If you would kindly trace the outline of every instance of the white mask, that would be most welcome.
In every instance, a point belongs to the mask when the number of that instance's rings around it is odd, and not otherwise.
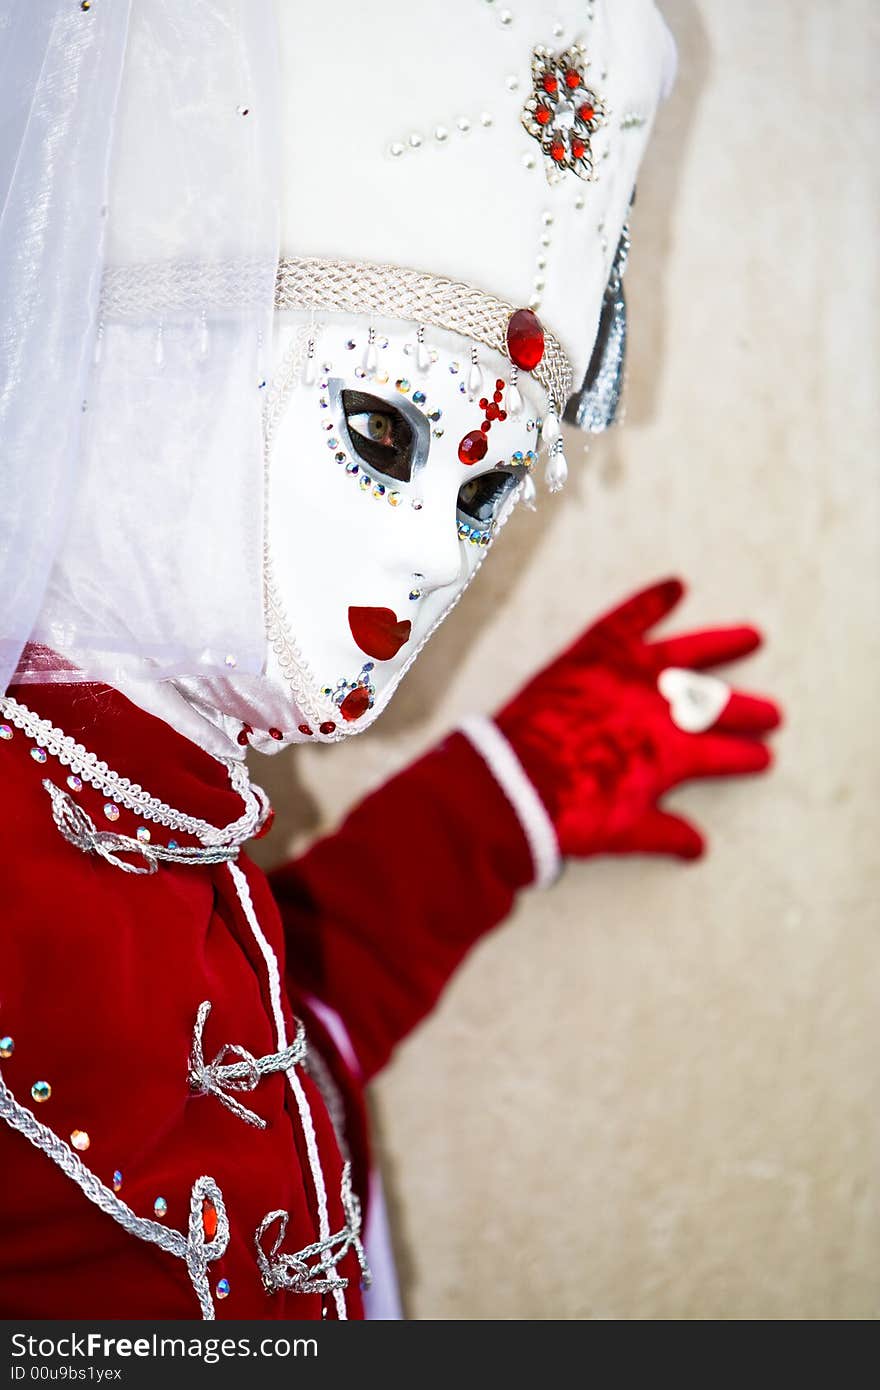
[[[468,340],[435,329],[419,344],[415,325],[394,321],[375,326],[348,316],[327,316],[320,329],[310,327],[306,314],[286,314],[279,328],[275,354],[280,367],[270,385],[267,418],[265,578],[268,657],[266,674],[259,680],[177,683],[205,712],[220,707],[228,733],[243,729],[241,740],[266,753],[314,737],[333,740],[365,730],[379,715],[422,646],[460,597],[525,489],[537,458],[540,417],[527,396],[511,415],[510,362],[481,347],[475,373]],[[461,449],[474,455],[474,463],[462,462]]]

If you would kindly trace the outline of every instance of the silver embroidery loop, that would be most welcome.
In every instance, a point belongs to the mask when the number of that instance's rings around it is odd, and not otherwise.
[[[262,1129],[267,1128],[267,1121],[226,1093],[229,1091],[254,1091],[262,1077],[277,1072],[286,1072],[290,1067],[305,1061],[307,1048],[304,1025],[298,1020],[296,1038],[284,1050],[258,1058],[239,1044],[224,1044],[211,1063],[204,1062],[204,1027],[212,1006],[208,999],[200,1004],[195,1023],[189,1073],[190,1084],[194,1090],[215,1096],[229,1110],[247,1123]],[[240,1059],[233,1063],[225,1061],[230,1055]]]
[[[186,847],[171,848],[159,845],[145,844],[134,838],[117,833],[99,830],[88,815],[68,793],[59,788],[49,779],[44,779],[42,785],[51,798],[53,818],[59,831],[67,841],[86,853],[96,853],[112,866],[132,874],[152,874],[157,871],[160,860],[178,863],[215,864],[230,861],[238,856],[238,846],[212,848]],[[146,862],[145,867],[134,865],[118,857],[120,854],[141,856]]]
[[[131,874],[154,874],[158,868],[156,857],[149,847],[132,838],[110,832],[99,831],[89,816],[74,802],[69,794],[63,791],[46,778],[42,784],[51,798],[53,819],[62,836],[70,843],[86,853],[96,853],[111,865]],[[142,856],[147,863],[143,867],[132,864],[118,857],[119,853],[137,854]]]
[[[347,1288],[349,1279],[334,1273],[336,1266],[351,1249],[355,1251],[362,1274],[363,1287],[369,1287],[372,1278],[360,1237],[362,1217],[360,1202],[351,1186],[351,1163],[345,1162],[341,1182],[341,1196],[346,1222],[341,1230],[292,1253],[285,1253],[281,1249],[288,1227],[288,1213],[282,1209],[268,1213],[255,1232],[256,1256],[265,1289],[270,1295],[282,1289],[295,1293],[324,1292]],[[279,1224],[278,1234],[267,1253],[262,1243],[265,1236],[276,1220]]]
[[[228,1219],[222,1194],[217,1184],[211,1177],[203,1175],[192,1185],[188,1234],[185,1258],[192,1282],[202,1310],[203,1320],[214,1320],[214,1307],[207,1275],[208,1263],[222,1257],[228,1246],[230,1232]],[[217,1226],[214,1238],[206,1241],[204,1223],[204,1200],[210,1200],[216,1213]]]

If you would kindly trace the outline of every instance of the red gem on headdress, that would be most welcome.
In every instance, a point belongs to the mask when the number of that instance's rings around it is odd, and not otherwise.
[[[358,686],[347,695],[340,704],[340,710],[344,718],[348,721],[352,721],[361,717],[369,706],[369,691],[364,686]]]
[[[511,361],[522,370],[531,371],[538,365],[544,354],[545,344],[544,333],[538,317],[530,309],[519,309],[511,315],[507,328],[507,348]]]
[[[497,403],[494,401],[487,404],[485,408],[487,420],[492,421],[496,420],[499,415],[499,408]]]
[[[534,114],[536,122],[542,126],[548,124],[552,118],[552,113],[549,107],[539,103],[535,108]]]
[[[260,828],[256,833],[254,838],[261,839],[268,835],[273,826],[275,818],[275,809],[270,807],[265,820]]]
[[[313,730],[311,728],[308,724],[300,724],[298,727],[298,731],[303,734],[310,736],[313,734]]]
[[[585,122],[591,122],[595,115],[595,109],[590,103],[586,103],[578,108],[577,114],[580,119]]]
[[[555,162],[560,163],[564,162],[566,153],[564,143],[561,139],[557,138],[552,141],[549,150],[550,156]]]
[[[581,78],[579,73],[574,69],[568,69],[564,75],[566,86],[570,89],[575,89],[581,84]]]
[[[273,727],[268,730],[270,737],[278,742],[283,739],[283,734],[281,730]]]
[[[543,75],[541,85],[544,91],[551,95],[555,94],[558,89],[558,80],[552,72],[548,72]]]
[[[459,445],[458,452],[460,460],[463,464],[470,465],[480,461],[486,456],[488,446],[485,434],[480,430],[474,430],[464,436]]]
[[[573,137],[571,141],[571,152],[573,157],[577,159],[583,158],[586,152],[586,144],[580,137]]]
[[[336,727],[335,723],[331,721],[325,721],[320,724],[319,729],[322,734],[330,734],[335,731]]]

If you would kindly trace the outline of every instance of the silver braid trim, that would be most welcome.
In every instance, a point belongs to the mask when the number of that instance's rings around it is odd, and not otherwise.
[[[507,357],[507,325],[517,307],[464,283],[405,268],[365,262],[350,262],[313,258],[298,258],[279,261],[275,300],[276,309],[317,309],[407,320],[459,333]],[[544,388],[559,415],[571,394],[572,368],[558,338],[544,326],[545,350],[541,361],[530,374]]]
[[[224,827],[217,827],[202,819],[184,814],[151,795],[138,784],[118,775],[81,744],[13,698],[8,696],[0,698],[0,711],[17,728],[97,790],[146,821],[158,823],[172,830],[190,834],[205,846],[234,849],[253,836],[265,819],[269,803],[264,791],[250,783],[246,763],[234,759],[218,759],[226,769],[232,788],[244,802],[245,810],[237,820]],[[151,852],[157,858],[169,858],[182,863],[191,862],[192,855],[184,851],[160,851],[151,845]],[[195,862],[220,862],[235,856],[225,853],[210,861],[202,859]],[[138,843],[138,853],[145,848]]]
[[[62,836],[77,848],[87,853],[96,853],[112,866],[131,874],[152,874],[157,871],[160,860],[184,864],[217,864],[237,858],[239,851],[238,846],[201,849],[197,847],[174,848],[142,843],[135,838],[112,832],[100,831],[85,811],[65,792],[48,779],[44,779],[42,785],[51,798],[53,818]],[[144,867],[127,862],[118,855],[136,855],[145,859]]]
[[[266,1215],[255,1233],[256,1257],[266,1291],[271,1294],[281,1289],[296,1293],[343,1291],[350,1281],[336,1274],[336,1266],[352,1248],[356,1253],[365,1287],[369,1287],[372,1278],[360,1236],[362,1221],[361,1203],[351,1187],[351,1164],[345,1162],[341,1182],[341,1198],[346,1220],[341,1230],[292,1253],[280,1250],[288,1228],[288,1212],[276,1209]],[[279,1224],[278,1233],[268,1252],[263,1248],[264,1237],[277,1220]]]
[[[138,1216],[86,1166],[65,1141],[37,1120],[33,1113],[18,1103],[4,1081],[0,1077],[0,1117],[55,1163],[82,1191],[89,1200],[133,1236],[159,1247],[167,1253],[185,1261],[205,1320],[213,1320],[215,1315],[207,1274],[209,1263],[223,1257],[229,1242],[229,1224],[221,1191],[214,1180],[207,1176],[200,1176],[192,1186],[188,1232],[186,1236],[155,1221]],[[210,1198],[217,1212],[217,1232],[211,1241],[205,1239],[203,1205],[204,1198]]]
[[[194,1029],[189,1078],[193,1089],[207,1095],[213,1095],[234,1114],[249,1124],[262,1129],[266,1129],[266,1121],[230,1096],[227,1091],[254,1091],[261,1078],[276,1072],[286,1072],[288,1068],[305,1061],[307,1049],[304,1025],[298,1020],[295,1040],[282,1051],[256,1058],[242,1046],[235,1044],[224,1044],[212,1062],[206,1064],[204,1054],[204,1027],[212,1006],[210,1000],[200,1003]],[[231,1055],[240,1060],[230,1063],[225,1060]]]
[[[275,309],[320,309],[402,319],[459,333],[507,357],[506,333],[508,320],[517,307],[469,285],[404,267],[366,262],[348,262],[311,257],[279,260],[275,289]],[[197,316],[208,304],[215,313],[260,304],[266,292],[265,275],[261,268],[232,264],[162,263],[157,262],[105,269],[100,304],[100,317],[128,319],[175,314]],[[560,416],[572,389],[572,370],[559,339],[545,328],[545,356],[530,375],[545,389]]]

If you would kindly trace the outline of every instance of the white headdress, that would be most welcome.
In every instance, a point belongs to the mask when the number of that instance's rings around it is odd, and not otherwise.
[[[0,685],[16,670],[25,680],[114,675],[146,662],[156,676],[262,667],[262,400],[271,367],[273,309],[298,305],[388,315],[466,332],[478,347],[506,348],[511,312],[530,309],[540,317],[544,350],[534,372],[553,415],[588,369],[638,166],[657,105],[671,79],[674,48],[651,0],[559,0],[549,21],[545,4],[526,0],[509,10],[488,0],[314,6],[294,0],[187,0],[7,1],[6,51],[17,79],[2,90],[7,147],[0,153],[3,375],[0,408],[5,484],[0,501]]]

